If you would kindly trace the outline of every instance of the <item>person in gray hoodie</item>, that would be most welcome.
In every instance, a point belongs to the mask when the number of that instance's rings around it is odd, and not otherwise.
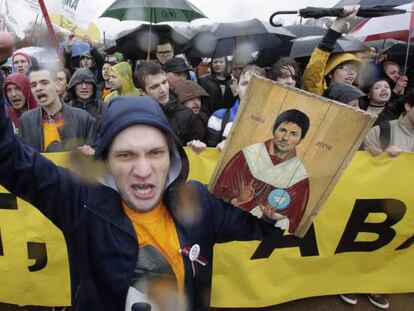
[[[86,111],[94,117],[97,125],[99,125],[102,115],[104,111],[103,103],[100,98],[101,97],[98,93],[98,83],[96,79],[94,74],[89,69],[85,68],[78,68],[74,73],[68,84],[68,95],[70,99],[68,105],[73,107],[82,109]]]

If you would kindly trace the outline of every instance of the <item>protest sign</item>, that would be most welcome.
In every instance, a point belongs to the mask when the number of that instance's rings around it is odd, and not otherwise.
[[[226,147],[220,157],[208,189],[216,196],[262,219],[299,236],[303,236],[334,187],[341,174],[362,142],[365,135],[375,120],[374,116],[362,111],[295,88],[285,86],[269,80],[254,78],[249,86],[246,100],[242,102],[226,143]]]

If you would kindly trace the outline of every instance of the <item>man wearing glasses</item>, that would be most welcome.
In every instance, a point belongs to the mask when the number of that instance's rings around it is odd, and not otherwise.
[[[157,45],[156,52],[156,57],[161,65],[163,66],[169,59],[173,58],[174,54],[174,50],[173,46],[169,43],[165,43]]]

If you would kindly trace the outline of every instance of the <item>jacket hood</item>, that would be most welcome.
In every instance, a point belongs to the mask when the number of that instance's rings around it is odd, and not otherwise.
[[[367,95],[358,88],[358,87],[345,83],[334,83],[328,88],[324,95],[326,97],[346,104],[353,100],[366,96]]]
[[[96,91],[98,83],[96,78],[92,71],[90,69],[84,68],[78,68],[74,73],[69,82],[67,87],[70,98],[75,99],[76,99],[75,86],[83,82],[88,82],[93,84],[94,86],[94,94],[96,94]]]
[[[98,81],[97,81],[95,76],[91,70],[87,68],[78,68],[74,73],[68,84],[67,89],[68,87],[68,94],[70,99],[76,101],[77,99],[75,88],[76,85],[83,82],[88,82],[93,84],[93,94],[91,98],[87,100],[89,101],[93,101],[97,98],[97,94],[96,90],[98,86]]]
[[[121,90],[119,90],[119,95],[129,95],[134,94],[138,96],[139,92],[135,87],[132,76],[132,70],[131,65],[127,62],[121,62],[111,67],[110,66],[109,72],[113,71],[117,77],[121,86]]]
[[[9,75],[8,75],[5,81],[4,82],[4,94],[9,101],[10,101],[7,97],[6,89],[7,85],[12,84],[14,84],[21,88],[23,92],[23,94],[26,100],[26,110],[29,110],[37,107],[37,103],[30,88],[30,83],[29,79],[25,74],[19,73],[13,73]],[[13,106],[10,106],[9,113],[13,111],[17,114],[18,118],[22,112],[14,110]]]
[[[108,109],[104,115],[101,122],[95,155],[96,159],[105,159],[109,148],[116,135],[128,127],[133,125],[142,124],[153,126],[159,129],[171,138],[172,144],[170,152],[171,161],[166,183],[166,187],[177,181],[185,181],[188,176],[189,168],[188,159],[180,141],[173,131],[166,117],[158,103],[151,96],[119,96],[110,101]]]
[[[334,68],[343,63],[352,61],[356,62],[360,64],[362,63],[362,61],[354,55],[350,53],[337,53],[339,54],[332,55],[329,59],[325,68],[324,76],[325,74],[325,76],[329,74]]]

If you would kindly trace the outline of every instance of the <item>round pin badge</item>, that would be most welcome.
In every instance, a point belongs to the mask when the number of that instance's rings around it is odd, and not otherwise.
[[[192,261],[196,261],[200,254],[200,246],[198,244],[194,244],[190,249],[189,254],[189,259]]]

